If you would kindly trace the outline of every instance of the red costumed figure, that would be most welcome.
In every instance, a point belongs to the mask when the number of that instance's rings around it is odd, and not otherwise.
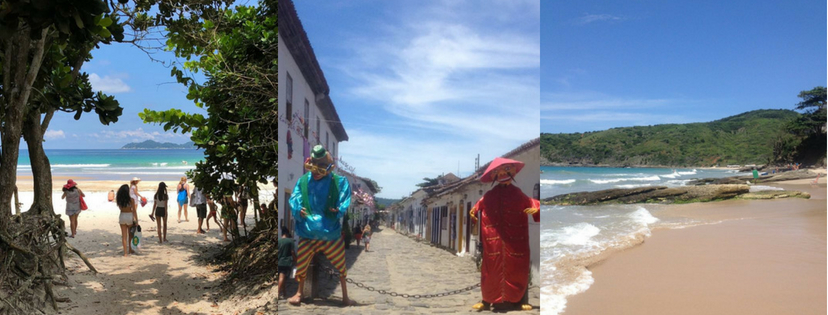
[[[485,310],[491,308],[492,304],[514,306],[524,310],[531,310],[532,306],[528,304],[520,304],[529,283],[530,263],[530,250],[527,215],[531,215],[536,223],[540,220],[539,201],[526,196],[520,189],[512,184],[514,177],[524,166],[523,162],[502,158],[495,158],[480,178],[481,182],[494,182],[498,184],[485,194],[470,211],[471,218],[478,221],[478,212],[481,226],[480,239],[483,245],[481,275],[482,302],[474,305],[472,309]]]

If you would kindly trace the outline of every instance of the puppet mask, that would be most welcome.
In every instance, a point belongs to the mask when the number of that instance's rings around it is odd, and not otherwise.
[[[325,150],[321,145],[316,145],[313,149],[310,157],[306,160],[304,165],[306,169],[312,173],[313,179],[318,180],[328,175],[329,173],[334,167],[333,161],[330,153]]]
[[[516,172],[515,167],[511,164],[504,164],[495,169],[493,173],[493,177],[494,181],[500,184],[509,185],[514,181],[514,176]]]

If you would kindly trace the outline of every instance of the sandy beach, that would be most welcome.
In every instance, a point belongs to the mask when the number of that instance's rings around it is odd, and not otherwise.
[[[643,244],[611,255],[606,259],[587,267],[596,281],[585,293],[570,296],[564,314],[826,314],[826,188],[824,176],[820,176],[819,185],[811,185],[809,180],[782,182],[767,185],[793,190],[807,191],[813,195],[810,200],[733,201],[669,206],[653,215],[660,218],[672,216],[697,219],[709,223],[681,229],[656,229]]]
[[[168,219],[168,243],[159,244],[155,224],[148,216],[151,210],[152,203],[138,209],[138,217],[143,230],[143,246],[138,254],[124,258],[118,221],[119,211],[115,204],[107,201],[107,192],[111,189],[117,189],[122,183],[118,181],[89,181],[82,178],[74,177],[85,194],[89,209],[79,215],[78,237],[68,239],[69,243],[85,253],[99,273],[94,275],[75,254],[68,254],[69,282],[65,285],[56,285],[56,292],[59,297],[69,298],[70,302],[59,303],[61,314],[189,314],[194,313],[255,314],[255,309],[271,300],[261,296],[248,297],[243,300],[218,300],[213,297],[223,275],[208,262],[200,258],[210,256],[201,254],[218,252],[223,244],[219,227],[212,222],[206,235],[196,234],[197,220],[195,209],[189,209],[189,222],[177,223],[177,204],[173,200],[170,205],[172,209]],[[65,178],[55,178],[55,190],[53,196],[55,211],[68,221],[64,213],[65,206],[59,190],[65,182]],[[24,177],[20,186],[20,197],[25,212],[31,203],[32,193],[26,189]],[[140,193],[150,199],[158,182],[140,182]],[[251,227],[254,221],[251,202],[245,222]],[[264,191],[262,195],[272,198],[271,192]]]

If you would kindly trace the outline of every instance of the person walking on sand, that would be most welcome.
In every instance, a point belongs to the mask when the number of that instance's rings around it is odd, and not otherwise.
[[[370,224],[366,224],[362,232],[362,235],[363,241],[365,245],[365,252],[369,252],[371,238],[372,236],[372,228],[370,222],[368,223]]]
[[[133,177],[133,178],[130,183],[129,192],[130,196],[133,200],[133,207],[137,214],[137,206],[142,203],[141,202],[142,197],[143,198],[138,191],[137,185],[141,180],[141,179],[137,177]]]
[[[189,222],[188,219],[187,209],[188,205],[189,187],[187,183],[187,176],[182,176],[177,186],[177,191],[178,213],[178,223],[181,223],[181,219],[182,207],[184,212],[185,222]]]
[[[167,242],[166,236],[167,234],[167,215],[168,203],[169,199],[167,191],[167,187],[165,183],[161,182],[158,187],[156,194],[154,196],[154,202],[153,211],[149,218],[154,220],[157,218],[156,222],[159,240],[159,243]],[[163,224],[163,234],[162,231],[162,222]]]
[[[137,223],[137,215],[133,204],[135,200],[130,197],[130,189],[128,185],[124,184],[119,189],[116,196],[116,204],[120,210],[119,221],[121,232],[123,249],[124,251],[124,257],[127,257],[129,253],[133,253],[132,249],[129,248],[129,241],[132,237],[129,231],[131,226]]]
[[[235,209],[237,209],[237,206],[234,201],[232,195],[225,195],[221,201],[222,205],[221,214],[223,224],[222,229],[223,237],[223,241],[228,242],[231,240],[227,238],[228,229],[237,227],[232,225],[232,221],[236,215]]]
[[[243,184],[239,186],[237,193],[238,206],[239,206],[238,210],[239,220],[238,224],[246,228],[246,224],[244,220],[247,212],[250,195],[249,190],[246,184]]]
[[[207,215],[207,211],[206,198],[201,188],[196,187],[194,193],[193,201],[196,206],[197,215],[198,219],[198,225],[197,234],[203,234],[206,232],[202,228],[203,222]]]
[[[283,227],[281,229],[281,237],[278,241],[277,264],[278,283],[277,290],[277,299],[281,299],[281,297],[287,296],[285,283],[292,273],[297,254],[295,242],[287,228]]]
[[[343,176],[333,174],[334,161],[330,153],[322,145],[318,145],[313,148],[310,157],[305,160],[305,168],[310,170],[298,179],[289,200],[296,228],[296,233],[299,237],[297,267],[296,278],[298,282],[298,292],[287,301],[293,305],[300,305],[305,279],[311,259],[316,253],[323,253],[333,265],[339,273],[342,292],[342,306],[354,305],[348,297],[346,278],[347,272],[344,256],[344,245],[341,237],[342,219],[347,212],[351,201],[351,190],[347,179]]]
[[[63,194],[60,199],[66,199],[66,214],[70,220],[71,239],[75,237],[77,232],[78,218],[81,208],[80,199],[85,196],[81,190],[75,186],[78,185],[70,178],[63,187]]]
[[[205,232],[210,230],[209,223],[210,218],[214,218],[213,219],[216,224],[216,226],[219,226],[221,230],[221,224],[218,222],[217,217],[217,206],[214,200],[207,198],[207,204],[209,207],[209,213],[205,220],[206,222],[206,228]]]

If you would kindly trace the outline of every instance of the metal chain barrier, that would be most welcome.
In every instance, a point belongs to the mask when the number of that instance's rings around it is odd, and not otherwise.
[[[479,283],[461,289],[433,294],[408,294],[378,289],[359,282],[354,281],[350,278],[346,278],[346,282],[367,290],[373,292],[394,297],[413,298],[413,299],[430,298],[454,295],[473,290],[481,286],[481,284]],[[319,266],[332,278],[336,277],[337,278],[341,276],[338,271],[326,266]]]

